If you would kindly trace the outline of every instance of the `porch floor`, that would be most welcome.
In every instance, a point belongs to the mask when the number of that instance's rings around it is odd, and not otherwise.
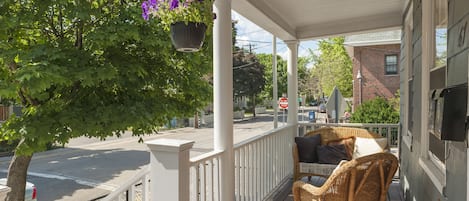
[[[390,187],[388,191],[388,194],[387,201],[404,201],[404,198],[402,190],[401,192],[400,184],[398,180],[396,180],[392,182]],[[273,199],[273,201],[293,201],[293,195],[291,191],[291,190],[288,191],[288,195],[278,196],[277,199]],[[286,187],[291,189],[292,185],[292,181],[290,181],[288,186],[287,184]],[[306,182],[307,180],[305,177],[304,181]]]

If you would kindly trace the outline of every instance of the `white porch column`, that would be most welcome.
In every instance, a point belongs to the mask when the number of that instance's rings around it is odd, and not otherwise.
[[[220,200],[227,201],[233,201],[235,194],[234,152],[233,149],[233,83],[232,54],[232,37],[231,14],[231,0],[216,0],[214,3],[214,11],[217,17],[214,24],[213,33],[213,51],[214,93],[214,149],[218,151],[224,151],[220,160]]]
[[[298,72],[297,68],[298,46],[299,42],[295,40],[293,41],[285,41],[288,47],[288,62],[287,67],[288,89],[288,116],[287,123],[291,125],[292,124],[298,124],[298,100],[297,102],[298,94]]]
[[[151,199],[156,201],[161,200],[188,201],[190,197],[190,191],[189,187],[190,177],[190,173],[189,166],[190,168],[189,156],[190,150],[195,142],[193,141],[168,139],[158,139],[146,143],[149,148],[151,153],[150,158],[150,165],[151,171],[150,175],[151,179]]]
[[[276,37],[277,36],[273,35],[272,43],[273,47],[272,65],[272,69],[273,77],[272,75],[273,81],[273,99],[272,104],[273,102],[274,116],[274,128],[277,128],[278,126],[278,112],[279,108],[278,103],[278,84],[277,79],[278,81],[277,74],[277,56]]]

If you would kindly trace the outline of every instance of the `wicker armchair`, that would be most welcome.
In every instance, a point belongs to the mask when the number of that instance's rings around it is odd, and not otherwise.
[[[398,167],[398,160],[393,154],[387,153],[377,153],[352,160],[344,163],[336,170],[334,172],[321,187],[317,187],[302,181],[296,181],[293,185],[293,189],[294,201],[380,201],[385,201],[387,192],[393,177]]]
[[[329,142],[352,137],[373,138],[382,138],[382,136],[378,134],[365,129],[360,128],[342,127],[324,127],[308,132],[303,136],[311,136],[321,134],[321,145],[327,145]],[[309,165],[314,165],[315,172],[304,172],[300,171],[300,164],[298,150],[296,143],[293,143],[293,150],[292,150],[294,166],[294,172],[293,179],[298,180],[306,176],[310,177],[313,176],[319,176],[328,177],[332,172],[335,169],[336,165],[326,164],[321,164],[313,163]],[[389,150],[389,145],[385,148]]]

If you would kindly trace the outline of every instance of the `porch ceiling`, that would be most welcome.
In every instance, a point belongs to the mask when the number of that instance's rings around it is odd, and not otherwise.
[[[400,28],[402,21],[402,15],[407,4],[408,0],[292,0],[232,0],[232,8],[237,12],[264,29],[272,33],[283,40],[302,40],[318,38],[336,35],[343,35],[374,30]]]

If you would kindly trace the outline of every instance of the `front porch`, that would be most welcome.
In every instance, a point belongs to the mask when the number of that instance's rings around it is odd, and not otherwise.
[[[194,157],[189,157],[195,142],[186,140],[170,140],[164,139],[148,142],[151,155],[150,167],[137,175],[125,185],[109,195],[103,200],[115,200],[122,196],[130,200],[139,197],[143,200],[156,200],[204,200],[223,201],[246,200],[282,200],[287,197],[276,197],[277,193],[291,188],[284,185],[291,181],[293,170],[292,145],[295,137],[322,126],[344,126],[365,128],[378,133],[387,138],[390,146],[398,150],[400,135],[400,126],[396,124],[389,125],[371,124],[327,124],[299,123],[297,114],[298,108],[298,49],[300,41],[310,39],[388,29],[400,29],[402,25],[402,16],[409,2],[405,0],[389,0],[384,3],[365,0],[356,0],[348,2],[336,1],[300,1],[293,3],[281,0],[263,1],[241,0],[215,0],[214,11],[217,17],[213,29],[213,53],[214,118],[213,151]],[[288,110],[294,112],[289,112],[286,125],[277,128],[277,116],[274,117],[274,129],[263,134],[238,143],[234,143],[233,126],[233,81],[231,8],[273,34],[273,55],[277,55],[275,47],[277,37],[284,41],[288,47],[287,79]],[[276,62],[274,58],[273,73],[273,100],[277,100]],[[277,108],[277,104],[273,101],[273,108]]]
[[[287,125],[240,142],[234,145],[235,163],[235,200],[292,200],[291,193],[292,175],[293,171],[292,144],[295,136],[323,126],[341,126],[365,128],[379,133],[387,138],[394,153],[397,152],[400,132],[398,124],[353,124],[347,123],[335,124],[313,123],[300,123],[295,126]],[[178,200],[223,200],[220,196],[220,182],[223,182],[220,166],[220,151],[213,151],[193,157],[188,157],[191,151],[192,141],[161,140],[156,142],[149,142],[152,160],[149,168],[144,170],[102,200],[150,200],[150,192],[157,192],[157,198],[163,200],[175,200],[174,196],[180,196]],[[389,200],[400,200],[401,188],[396,182],[389,192]],[[197,149],[192,151],[201,151]],[[158,170],[150,172],[150,170]]]

